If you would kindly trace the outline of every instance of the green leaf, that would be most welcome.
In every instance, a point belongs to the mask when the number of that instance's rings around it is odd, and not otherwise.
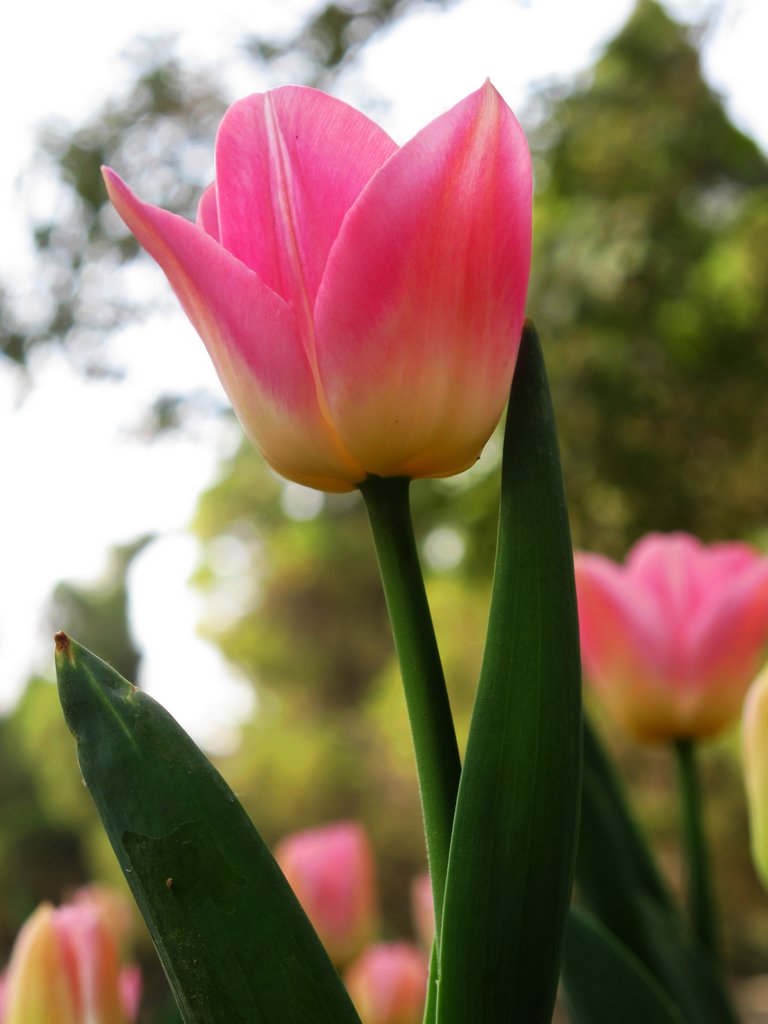
[[[733,1007],[718,965],[707,952],[698,944],[679,918],[673,919],[655,904],[639,895],[637,913],[647,938],[649,969],[669,995],[680,1007],[686,1019],[694,1024],[739,1024],[740,1019]]]
[[[654,977],[684,1013],[686,1020],[700,1024],[737,1024],[738,1018],[731,1005],[727,990],[715,962],[693,939],[656,868],[643,836],[632,817],[618,779],[592,728],[585,721],[584,772],[581,822],[576,877],[580,896],[595,916],[637,959]]]
[[[555,1000],[563,936],[572,884],[580,795],[581,725],[579,642],[572,554],[554,418],[542,355],[535,330],[529,323],[524,332],[510,400],[505,437],[499,536],[488,637],[459,792],[451,844],[439,958],[437,1024],[486,1024],[491,1021],[549,1022]]]
[[[58,634],[56,659],[60,698],[67,723],[76,738],[80,767],[121,866],[148,925],[186,1024],[361,1024],[330,961],[274,859],[224,780],[167,712],[110,667],[63,634]]]
[[[563,983],[569,1008],[575,1024],[685,1024],[685,1018],[657,982],[635,957],[609,932],[590,916],[575,908],[569,915],[563,961]]]
[[[644,962],[648,963],[647,937],[639,909],[638,896],[658,907],[660,911],[675,919],[677,911],[670,894],[657,869],[644,838],[631,815],[621,785],[589,721],[584,719],[584,761],[581,820],[576,872],[579,892],[595,915]]]

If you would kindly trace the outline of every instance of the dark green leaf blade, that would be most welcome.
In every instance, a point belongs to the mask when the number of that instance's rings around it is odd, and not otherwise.
[[[556,994],[563,937],[572,884],[580,794],[581,724],[579,642],[571,544],[553,413],[540,346],[533,325],[526,324],[511,395],[505,439],[499,536],[488,637],[460,786],[450,852],[440,950],[437,1024],[486,1024],[490,1021],[523,1021],[528,1024],[549,1022]]]
[[[718,968],[706,951],[696,945],[656,867],[644,838],[633,818],[616,774],[589,722],[585,720],[584,771],[581,824],[576,872],[579,895],[591,912],[643,965],[682,1010],[686,1019],[701,1024],[737,1024],[738,1019]]]
[[[67,723],[76,738],[80,768],[129,884],[147,922],[186,1024],[361,1024],[330,961],[274,859],[224,780],[168,713],[95,656],[62,634],[58,634],[56,659],[60,698]]]
[[[569,916],[563,960],[563,984],[574,1024],[685,1024],[685,1018],[648,971],[613,935],[583,911],[574,908]]]

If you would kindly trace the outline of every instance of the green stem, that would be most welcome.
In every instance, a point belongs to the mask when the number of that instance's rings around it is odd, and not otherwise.
[[[426,841],[435,908],[436,934],[440,934],[446,871],[461,764],[442,666],[434,632],[412,527],[408,494],[410,481],[405,477],[385,478],[369,476],[359,487],[365,501],[371,526],[403,681],[413,740],[426,837]]]
[[[697,770],[695,740],[685,739],[675,742],[681,800],[684,850],[688,869],[688,889],[689,909],[694,932],[705,949],[717,957],[718,942],[715,905],[707,847],[704,831],[701,790]]]

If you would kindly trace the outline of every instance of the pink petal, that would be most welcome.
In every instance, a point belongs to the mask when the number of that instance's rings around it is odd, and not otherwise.
[[[668,735],[675,735],[679,725],[679,699],[674,685],[669,682],[669,638],[653,604],[643,592],[629,580],[624,568],[599,555],[579,553],[574,557],[579,613],[582,658],[586,675],[602,702],[626,729],[640,739],[656,739]]]
[[[340,967],[346,964],[372,936],[377,919],[375,872],[373,854],[366,834],[361,825],[351,822],[342,822],[286,836],[275,848],[276,859],[316,930],[333,962]]]
[[[220,242],[220,233],[218,215],[218,203],[215,183],[212,183],[203,193],[198,205],[196,224],[215,240]]]
[[[596,680],[609,680],[618,676],[658,674],[664,666],[665,654],[663,650],[664,640],[652,604],[639,588],[633,586],[622,568],[603,556],[578,552],[575,556],[575,573],[578,601],[582,656],[586,673]]]
[[[110,169],[104,172],[111,200],[133,234],[165,272],[184,309],[206,345],[221,380],[248,435],[267,460],[284,477],[326,490],[350,490],[366,475],[345,452],[320,410],[315,382],[289,307],[252,272],[204,231],[180,217],[141,202]]]
[[[738,714],[742,698],[759,667],[768,636],[768,561],[752,552],[750,565],[735,575],[731,573],[724,579],[713,581],[711,596],[707,606],[694,624],[691,648],[692,676],[704,687],[721,686],[729,694],[732,707],[730,718]]]
[[[238,101],[228,110],[220,126],[216,147],[216,176],[222,244],[292,306],[298,317],[309,318],[329,252],[346,212],[375,171],[398,148],[383,130],[353,108],[320,92],[302,87],[285,87]]]
[[[93,905],[83,904],[66,904],[54,911],[54,926],[72,978],[72,986],[81,1020],[97,1020],[101,1024],[123,1024],[123,1015],[120,997],[118,952],[113,932],[102,916],[101,911]]]
[[[124,1016],[128,1022],[133,1022],[137,1019],[143,990],[143,978],[141,970],[138,966],[132,965],[121,969],[119,977],[119,984],[120,1000]]]
[[[650,534],[640,540],[629,553],[626,565],[627,574],[634,583],[651,595],[660,607],[665,618],[676,623],[682,623],[706,598],[706,549],[696,537],[682,533],[667,534]]]
[[[348,450],[371,472],[381,475],[440,476],[460,471],[474,461],[497,422],[506,402],[519,345],[530,262],[531,204],[531,165],[525,138],[511,111],[489,83],[421,131],[389,160],[372,179],[347,216],[331,252],[317,300],[315,315],[320,376],[331,416]]]

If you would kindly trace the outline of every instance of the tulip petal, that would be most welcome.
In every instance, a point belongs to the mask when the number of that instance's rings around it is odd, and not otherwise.
[[[351,490],[366,475],[344,451],[320,410],[315,380],[303,349],[291,309],[252,272],[204,231],[180,217],[140,201],[112,170],[105,169],[105,178],[112,203],[140,243],[164,270],[186,313],[203,340],[247,434],[273,468],[289,479],[330,491]],[[205,219],[210,213],[210,195],[203,200]]]
[[[332,249],[315,308],[319,372],[330,415],[349,451],[371,472],[379,475],[440,476],[460,471],[473,463],[497,422],[507,399],[521,334],[530,260],[531,230],[531,160],[521,127],[490,83],[429,125],[382,166],[349,212]]]
[[[662,729],[674,722],[675,695],[667,685],[668,653],[665,632],[652,602],[638,589],[632,589],[623,568],[601,556],[580,552],[575,555],[575,575],[578,600],[582,660],[586,675],[605,704],[625,727],[639,737],[646,738],[658,727]]]
[[[371,938],[376,922],[375,871],[372,851],[365,832],[358,823],[343,822],[286,836],[275,848],[274,855],[335,965],[342,966],[349,962]]]
[[[15,942],[7,977],[4,1024],[78,1024],[78,1017],[64,959],[54,926],[54,909],[48,904],[42,904],[23,926]]]
[[[659,606],[665,619],[680,624],[706,597],[707,592],[701,569],[702,561],[702,545],[697,539],[687,534],[650,534],[642,538],[634,547],[627,558],[626,571],[629,578],[641,589],[650,595]]]
[[[212,183],[203,193],[198,205],[196,224],[216,241],[220,243],[220,232],[218,214],[218,203],[215,183]]]
[[[727,577],[713,588],[710,602],[695,622],[691,635],[692,674],[698,685],[706,687],[709,680],[722,681],[719,688],[724,689],[730,708],[728,719],[738,714],[742,698],[757,669],[768,638],[768,562],[753,551],[750,555],[750,564]]]
[[[232,105],[221,122],[216,145],[216,174],[222,244],[290,304],[298,315],[309,318],[328,254],[346,212],[375,171],[398,148],[385,132],[362,114],[334,98],[304,87],[284,87],[265,94],[255,94]]]
[[[53,923],[66,965],[79,1016],[82,1021],[96,1020],[101,1024],[123,1024],[124,1018],[120,996],[118,952],[114,936],[97,908],[84,904],[71,904],[62,906],[54,912]]]

